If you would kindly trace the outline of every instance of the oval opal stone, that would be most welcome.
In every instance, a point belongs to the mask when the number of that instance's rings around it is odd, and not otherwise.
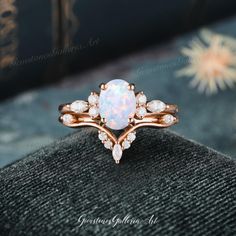
[[[106,126],[110,128],[115,130],[119,130],[124,128],[129,124],[128,119],[134,117],[136,109],[136,100],[134,91],[128,89],[129,83],[123,80],[119,79],[114,79],[116,80],[112,80],[106,84],[106,90],[101,90],[99,98],[99,110],[101,118],[105,118],[106,122]]]

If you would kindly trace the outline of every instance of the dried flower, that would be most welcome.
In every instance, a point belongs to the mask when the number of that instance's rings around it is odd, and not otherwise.
[[[201,39],[197,38],[192,41],[189,48],[183,48],[181,53],[189,58],[189,64],[184,68],[176,72],[177,76],[192,76],[194,77],[190,84],[190,85],[194,87],[198,87],[199,92],[206,92],[207,94],[211,94],[215,93],[220,89],[224,90],[227,86],[232,88],[236,79],[236,40],[230,37],[218,34],[212,33],[207,30],[202,30],[200,34],[201,34]]]

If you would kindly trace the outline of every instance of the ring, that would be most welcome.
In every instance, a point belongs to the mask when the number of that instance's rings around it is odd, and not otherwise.
[[[81,100],[77,100],[71,103],[61,104],[59,108],[60,115],[59,120],[64,126],[75,128],[85,126],[91,126],[98,129],[98,136],[106,148],[111,150],[113,158],[117,164],[119,163],[124,150],[129,148],[131,144],[136,138],[136,129],[146,126],[162,128],[170,127],[179,121],[176,115],[178,109],[177,105],[167,104],[159,100],[147,101],[147,98],[143,92],[135,92],[135,85],[120,79],[116,79],[106,83],[102,83],[100,86],[100,92],[92,92],[89,96],[87,101]],[[111,130],[123,130],[118,138],[116,136]]]

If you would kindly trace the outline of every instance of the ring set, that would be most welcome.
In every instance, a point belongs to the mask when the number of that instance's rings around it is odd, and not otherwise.
[[[171,126],[179,122],[176,114],[178,111],[177,105],[167,104],[159,100],[147,101],[147,98],[143,92],[135,92],[135,85],[120,79],[116,79],[104,84],[104,83],[100,85],[100,92],[92,92],[89,96],[87,101],[81,100],[77,100],[73,102],[60,105],[59,108],[60,114],[59,121],[66,126],[74,128],[86,126],[91,126],[98,129],[98,136],[104,145],[104,147],[111,150],[113,158],[117,164],[119,163],[124,150],[129,148],[136,137],[136,129],[147,126],[153,127],[164,128]],[[124,130],[118,138],[116,136],[111,130]]]

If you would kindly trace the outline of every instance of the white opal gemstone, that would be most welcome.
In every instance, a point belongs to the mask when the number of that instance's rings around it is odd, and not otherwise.
[[[113,155],[113,159],[114,159],[116,163],[120,163],[119,162],[122,156],[122,151],[123,153],[121,145],[117,144],[115,144],[113,148],[112,155]]]
[[[99,111],[101,118],[105,118],[106,122],[106,126],[112,129],[117,130],[123,129],[127,126],[129,122],[129,118],[133,118],[135,114],[136,108],[136,99],[135,94],[133,90],[129,90],[129,83],[123,80],[117,79],[111,81],[106,84],[106,90],[101,90],[99,98]]]

